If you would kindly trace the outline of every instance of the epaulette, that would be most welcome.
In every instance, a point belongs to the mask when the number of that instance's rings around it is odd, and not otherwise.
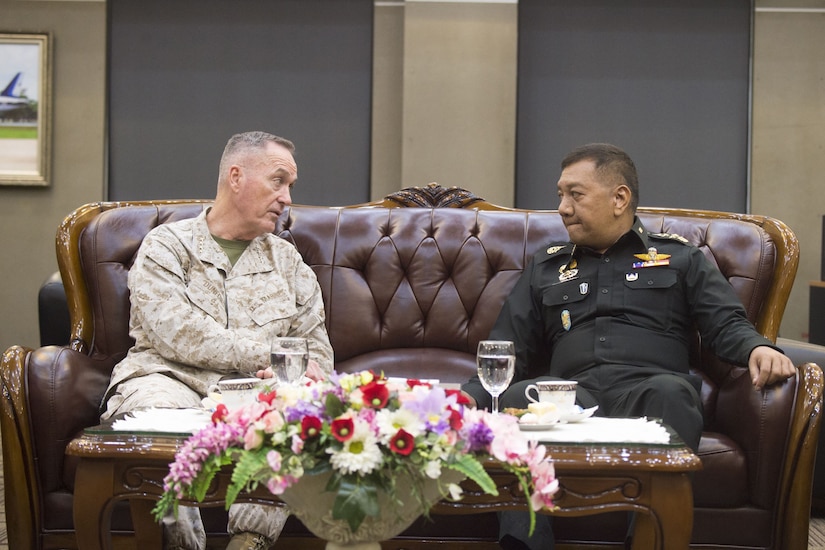
[[[572,249],[572,244],[565,242],[553,242],[555,243],[550,243],[546,249],[541,251],[536,255],[537,261],[541,261],[555,257],[566,251],[569,254]]]
[[[662,239],[674,240],[679,242],[683,244],[691,244],[687,239],[680,235],[671,233],[650,233],[650,236],[655,238]]]

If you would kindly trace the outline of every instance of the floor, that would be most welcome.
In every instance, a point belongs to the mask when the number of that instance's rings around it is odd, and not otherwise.
[[[825,517],[815,517],[811,519],[809,535],[809,550],[825,550]],[[2,490],[4,473],[2,467],[2,450],[0,447],[0,550],[10,550],[7,533],[6,524],[5,492]],[[24,549],[14,549],[18,550]]]

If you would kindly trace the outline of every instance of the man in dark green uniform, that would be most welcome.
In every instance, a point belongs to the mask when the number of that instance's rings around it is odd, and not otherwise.
[[[526,408],[525,386],[541,379],[578,380],[577,401],[582,407],[599,406],[599,415],[614,417],[658,417],[673,428],[691,449],[697,450],[703,426],[700,379],[689,373],[689,353],[698,327],[703,345],[724,360],[748,367],[755,390],[793,375],[796,369],[788,357],[755,330],[728,281],[697,248],[678,235],[649,233],[635,214],[638,203],[638,179],[634,163],[623,150],[608,144],[589,144],[573,151],[564,159],[558,184],[559,210],[571,241],[551,243],[536,254],[510,293],[491,332],[490,339],[514,341],[517,355],[514,381],[501,397],[501,407]],[[552,535],[548,522],[540,526],[529,540],[518,517],[507,514],[501,516],[503,548],[552,549]],[[461,387],[478,407],[489,407],[491,399],[476,376]]]

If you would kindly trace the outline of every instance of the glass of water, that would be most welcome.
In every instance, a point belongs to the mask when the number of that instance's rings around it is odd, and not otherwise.
[[[509,341],[483,340],[479,342],[477,350],[477,365],[479,378],[484,388],[491,394],[493,403],[492,412],[497,415],[499,411],[498,397],[509,386],[514,374],[515,356],[514,343]]]
[[[270,363],[274,374],[279,383],[287,383],[291,384],[300,381],[306,372],[308,361],[308,345],[305,338],[293,337],[277,337],[273,339],[271,346]]]

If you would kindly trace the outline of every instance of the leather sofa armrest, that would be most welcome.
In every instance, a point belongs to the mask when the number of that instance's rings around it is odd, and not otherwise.
[[[110,373],[113,364],[111,360],[102,361],[65,347],[47,346],[31,352],[26,373],[30,423],[42,489],[49,492],[63,486],[63,467],[65,447],[82,429],[99,423],[99,409],[101,399],[109,382]]]
[[[83,428],[98,424],[100,400],[108,384],[113,360],[102,361],[64,347],[48,346],[34,350],[19,346],[13,346],[4,352],[0,374],[2,389],[2,414],[0,418],[2,432],[8,536],[12,547],[37,548],[36,539],[42,528],[42,509],[43,495],[64,486],[63,470],[65,446]]]
[[[759,391],[754,390],[747,368],[735,367],[729,371],[728,376],[719,386],[715,412],[711,429],[727,435],[739,446],[748,458],[748,484],[752,504],[769,509],[775,501],[777,488],[775,480],[780,479],[787,455],[798,442],[789,440],[788,432],[797,413],[796,402],[798,392],[803,381],[800,374]]]

